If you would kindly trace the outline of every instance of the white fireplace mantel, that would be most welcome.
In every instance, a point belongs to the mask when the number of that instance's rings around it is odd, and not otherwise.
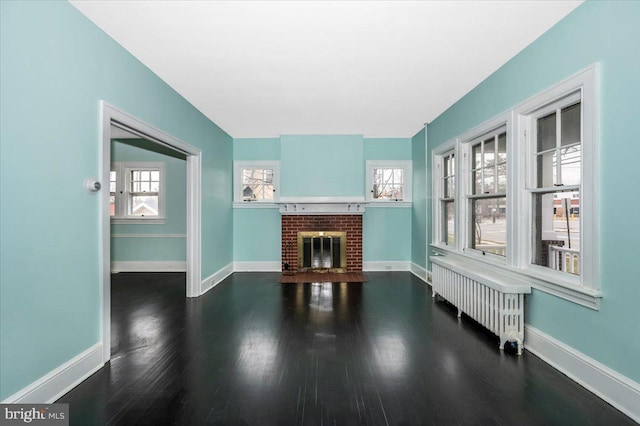
[[[361,215],[364,213],[366,204],[364,197],[283,197],[279,199],[280,213],[283,215],[315,215],[348,214]]]

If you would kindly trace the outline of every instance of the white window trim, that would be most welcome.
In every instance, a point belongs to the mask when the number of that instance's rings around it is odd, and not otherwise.
[[[580,257],[581,272],[579,276],[559,273],[540,266],[530,264],[532,245],[532,232],[525,232],[521,228],[520,241],[526,241],[526,250],[522,250],[516,264],[524,273],[545,283],[546,288],[558,293],[569,293],[567,298],[573,301],[573,294],[579,299],[589,296],[595,299],[601,297],[599,267],[599,215],[597,199],[599,177],[598,156],[597,101],[596,94],[597,64],[594,64],[524,102],[513,109],[517,122],[517,159],[520,172],[518,176],[518,187],[524,189],[517,194],[519,198],[518,203],[521,208],[519,218],[530,224],[532,203],[530,193],[531,171],[528,162],[533,148],[533,141],[526,136],[532,133],[533,118],[538,116],[547,106],[560,100],[577,91],[581,92],[581,105],[582,115],[580,209],[581,243]],[[594,305],[598,305],[598,300],[594,300]]]
[[[594,64],[494,118],[435,148],[432,153],[432,223],[432,241],[430,245],[437,253],[478,260],[497,268],[520,274],[535,288],[598,311],[602,294],[600,288],[599,249],[600,233],[598,204],[597,199],[599,177],[598,156],[598,107],[596,93],[598,65]],[[528,185],[530,172],[529,153],[532,149],[531,141],[527,141],[526,132],[530,134],[531,118],[548,105],[566,97],[577,90],[582,93],[581,188],[581,202],[580,206],[581,222],[581,274],[576,276],[551,270],[530,263],[532,246],[531,217],[531,198]],[[471,185],[469,164],[463,157],[469,149],[468,142],[503,125],[507,128],[507,166],[507,255],[505,260],[499,256],[479,255],[472,250],[465,250],[468,244],[467,220],[469,212],[467,195]],[[456,247],[441,244],[441,214],[438,200],[441,196],[439,164],[443,155],[453,149],[456,156],[456,188],[455,192],[456,208]]]
[[[366,202],[371,204],[369,206],[381,207],[385,206],[390,207],[410,207],[412,204],[412,160],[366,160],[365,197]],[[403,177],[403,192],[404,198],[401,200],[373,199],[373,170],[378,168],[401,168],[404,170]]]
[[[234,174],[233,189],[234,197],[233,208],[278,208],[280,188],[280,161],[262,160],[258,161],[234,161]],[[243,200],[242,183],[242,170],[248,168],[265,169],[273,169],[273,175],[274,195],[273,200],[261,200],[247,201]]]
[[[512,151],[513,144],[512,139],[512,114],[508,112],[499,115],[466,132],[457,138],[459,155],[458,162],[458,176],[456,198],[457,203],[456,220],[456,228],[460,230],[459,235],[459,246],[463,252],[470,256],[486,262],[490,264],[505,265],[513,250],[513,241],[509,239],[510,232],[516,225],[511,215],[514,210],[512,203],[512,181],[510,176]],[[471,217],[471,181],[471,174],[470,159],[472,143],[486,135],[503,128],[506,132],[507,156],[507,188],[506,192],[507,210],[507,238],[506,245],[507,254],[503,257],[489,253],[483,254],[483,252],[470,247],[470,232],[468,228]]]
[[[439,146],[432,151],[432,168],[433,172],[432,181],[432,236],[432,246],[440,249],[444,251],[455,252],[459,250],[460,238],[460,223],[458,210],[460,185],[459,184],[460,180],[459,176],[460,174],[459,143],[458,139],[452,139]],[[444,213],[442,210],[440,200],[443,196],[443,189],[441,184],[442,176],[443,159],[445,155],[450,153],[453,150],[454,158],[455,172],[454,176],[455,188],[454,196],[455,204],[455,227],[454,238],[455,242],[452,246],[442,242],[442,220]]]
[[[165,214],[165,208],[166,204],[165,195],[165,162],[113,162],[110,170],[116,171],[116,201],[115,216],[111,217],[111,224],[164,224],[166,219]],[[133,216],[129,215],[129,187],[130,178],[127,172],[129,170],[138,168],[143,169],[158,169],[160,173],[160,190],[158,194],[158,216],[146,217]]]

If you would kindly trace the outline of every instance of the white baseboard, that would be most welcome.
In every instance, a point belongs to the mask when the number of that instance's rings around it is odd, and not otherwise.
[[[430,274],[426,269],[417,264],[412,262],[410,265],[410,272],[423,281],[428,284],[430,284],[430,279],[429,281]]]
[[[628,416],[636,422],[640,423],[640,384],[615,371],[610,368],[539,330],[525,323],[525,345],[526,349],[566,375]]]
[[[202,280],[201,284],[200,295],[205,293],[217,285],[229,276],[234,272],[234,265],[235,264],[231,263],[226,266],[222,268],[208,277]]]
[[[410,262],[406,261],[363,261],[363,271],[375,272],[380,271],[410,271]]]
[[[113,261],[111,264],[111,273],[128,272],[186,272],[186,261]]]
[[[102,355],[103,350],[102,343],[98,343],[56,368],[6,399],[2,402],[3,404],[16,403],[52,403],[86,379],[99,369],[104,365]]]
[[[234,272],[281,272],[282,267],[280,261],[258,261],[254,262],[250,261],[241,261],[235,262],[233,268]]]

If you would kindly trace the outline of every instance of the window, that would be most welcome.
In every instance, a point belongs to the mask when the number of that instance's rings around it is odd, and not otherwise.
[[[367,193],[367,201],[372,202],[388,203],[411,202],[411,185],[412,173],[411,161],[380,161],[368,160],[366,163],[367,175],[366,179]]]
[[[576,275],[580,275],[580,216],[579,212],[580,200],[581,166],[581,93],[578,91],[562,99],[545,106],[529,115],[531,140],[532,142],[528,160],[532,169],[531,181],[528,186],[531,199],[532,241],[531,264]]]
[[[598,232],[596,189],[598,174],[595,140],[595,65],[515,107],[510,111],[483,124],[434,150],[433,163],[433,247],[447,253],[475,259],[498,269],[506,269],[526,276],[534,287],[597,310],[601,295],[598,282]]]
[[[526,273],[543,281],[551,291],[569,295],[568,299],[578,301],[582,300],[584,305],[597,308],[597,300],[601,295],[599,288],[597,185],[599,168],[596,156],[596,104],[595,93],[596,67],[592,66],[555,87],[535,97],[516,110],[521,128],[519,144],[523,149],[519,166],[527,169],[526,175],[522,180],[521,204],[523,208],[521,234],[526,244],[518,264]]]
[[[436,214],[439,219],[440,226],[438,228],[437,237],[437,241],[448,246],[454,246],[456,241],[456,214],[455,193],[456,183],[455,150],[451,149],[435,157],[434,167],[437,171],[437,175],[434,179],[436,186],[435,190],[438,206]]]
[[[126,162],[117,162],[112,165],[109,184],[110,194],[110,213],[112,220],[116,223],[139,223],[143,221],[157,223],[164,220],[164,162],[144,162],[140,163]]]
[[[470,174],[471,189],[467,197],[470,210],[469,248],[477,250],[484,254],[490,253],[496,255],[506,257],[507,237],[507,140],[506,129],[504,126],[468,143],[470,154],[466,156],[469,162],[468,167]]]
[[[273,203],[278,200],[279,182],[279,162],[275,161],[266,161],[244,162],[236,161],[234,168],[234,201],[239,204],[252,202],[261,203]]]

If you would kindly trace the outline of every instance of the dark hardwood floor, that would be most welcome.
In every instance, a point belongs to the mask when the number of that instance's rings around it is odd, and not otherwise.
[[[450,305],[432,300],[428,286],[408,273],[367,273],[368,283],[330,284],[277,284],[277,273],[236,273],[199,299],[185,299],[185,274],[124,273],[112,276],[112,362],[58,401],[70,404],[71,425],[202,424],[233,425],[453,425],[611,425],[634,424],[629,418],[528,352],[520,357],[499,351],[497,339],[466,317],[459,321]]]

